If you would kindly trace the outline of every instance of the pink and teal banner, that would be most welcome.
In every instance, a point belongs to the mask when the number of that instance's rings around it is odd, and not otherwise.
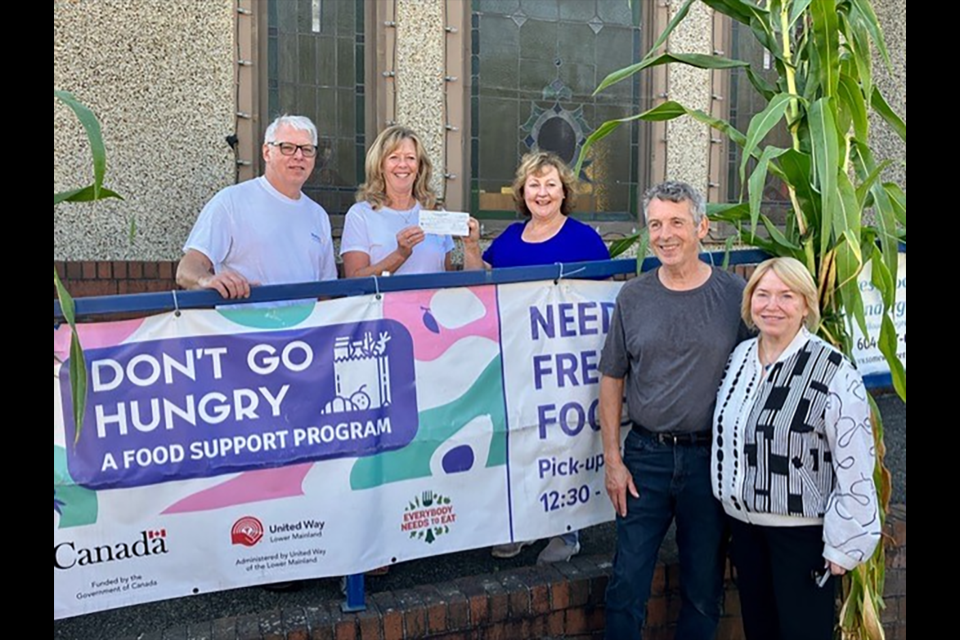
[[[609,520],[613,514],[603,489],[603,463],[597,406],[599,356],[620,282],[547,282],[393,293],[271,309],[232,309],[197,311],[79,327],[88,363],[89,394],[79,434],[73,425],[68,371],[69,333],[64,327],[54,332],[54,619],[126,605],[264,583],[356,573],[392,563],[511,541],[541,538]]]

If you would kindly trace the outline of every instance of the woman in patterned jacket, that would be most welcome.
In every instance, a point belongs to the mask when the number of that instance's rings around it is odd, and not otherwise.
[[[742,318],[759,332],[758,337],[740,344],[732,354],[719,391],[714,422],[713,491],[732,521],[733,559],[736,569],[747,640],[831,640],[835,623],[836,578],[871,557],[880,537],[880,519],[873,477],[875,457],[868,402],[861,375],[841,353],[811,333],[820,322],[816,284],[803,264],[792,258],[775,258],[759,265],[744,290]]]

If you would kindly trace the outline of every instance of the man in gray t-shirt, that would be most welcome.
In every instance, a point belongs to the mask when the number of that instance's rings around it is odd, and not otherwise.
[[[648,190],[643,203],[651,247],[663,266],[626,284],[618,297],[601,360],[600,413],[605,455],[606,488],[617,513],[617,550],[606,600],[607,639],[639,639],[659,548],[671,522],[676,519],[681,575],[682,606],[676,635],[677,639],[713,639],[719,618],[723,568],[722,543],[724,528],[722,510],[711,494],[709,478],[710,436],[716,393],[729,353],[747,333],[740,319],[743,280],[699,261],[700,242],[709,230],[703,198],[686,183],[667,182]],[[625,392],[632,429],[620,451],[620,423]]]

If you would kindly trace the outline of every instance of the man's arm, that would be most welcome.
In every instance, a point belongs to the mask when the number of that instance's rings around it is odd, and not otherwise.
[[[249,297],[251,284],[244,276],[232,271],[226,271],[214,275],[213,265],[209,258],[201,252],[193,249],[188,249],[178,265],[176,277],[177,284],[186,289],[216,289],[224,298],[231,299]]]
[[[605,484],[608,495],[618,515],[624,518],[627,514],[627,490],[635,498],[640,498],[631,474],[624,464],[620,449],[620,427],[622,412],[624,385],[624,379],[602,375],[600,383],[599,409],[604,453]]]

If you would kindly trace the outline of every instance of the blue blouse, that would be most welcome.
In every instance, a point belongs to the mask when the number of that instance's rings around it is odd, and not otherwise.
[[[501,233],[483,254],[483,261],[495,268],[541,265],[546,264],[609,260],[609,250],[597,232],[591,227],[569,216],[556,235],[544,242],[530,243],[522,240],[522,234],[528,221],[514,223]]]

